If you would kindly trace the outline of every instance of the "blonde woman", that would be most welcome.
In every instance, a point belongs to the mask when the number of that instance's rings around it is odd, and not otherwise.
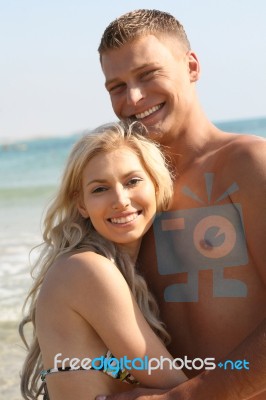
[[[44,223],[43,248],[39,259],[36,263],[38,275],[28,296],[29,312],[21,324],[20,331],[23,338],[23,327],[28,321],[33,324],[33,339],[28,349],[28,354],[23,367],[21,385],[23,399],[37,399],[40,393],[44,391],[44,398],[53,400],[90,399],[101,393],[110,394],[129,390],[137,385],[158,388],[171,388],[187,379],[181,370],[172,368],[168,362],[162,370],[156,369],[151,373],[141,364],[141,360],[162,357],[173,360],[164,345],[170,338],[159,318],[157,306],[143,278],[137,272],[136,261],[142,237],[150,227],[156,212],[167,209],[172,195],[172,181],[164,158],[158,147],[143,137],[143,127],[136,123],[130,126],[115,124],[102,127],[80,139],[74,147],[69,157],[59,190],[46,215]],[[121,365],[120,359],[128,362]]]

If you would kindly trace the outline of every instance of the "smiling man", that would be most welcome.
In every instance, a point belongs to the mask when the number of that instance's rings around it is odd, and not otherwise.
[[[152,393],[147,389],[110,397],[116,399],[148,398],[151,393],[154,399],[202,400],[211,399],[222,400],[265,399],[266,393],[266,244],[266,141],[259,137],[223,132],[211,123],[204,113],[197,98],[196,85],[200,75],[200,66],[196,54],[192,51],[183,27],[172,15],[156,10],[138,10],[126,14],[112,22],[105,30],[99,48],[101,64],[114,111],[120,120],[138,120],[144,123],[148,130],[149,136],[163,145],[176,173],[173,201],[170,211],[159,215],[144,239],[139,260],[141,270],[159,303],[162,317],[172,338],[169,350],[175,358],[195,360],[214,356],[217,367],[212,370],[189,368],[185,371],[192,379],[165,393]]]

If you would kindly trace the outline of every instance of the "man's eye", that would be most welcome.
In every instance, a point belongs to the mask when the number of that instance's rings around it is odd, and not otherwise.
[[[142,77],[143,79],[148,78],[146,79],[150,78],[155,74],[156,70],[148,70],[150,71],[146,71],[142,73]]]
[[[109,93],[112,94],[117,94],[119,93],[124,89],[125,85],[124,83],[120,83],[122,84],[118,84],[109,88],[108,89]]]

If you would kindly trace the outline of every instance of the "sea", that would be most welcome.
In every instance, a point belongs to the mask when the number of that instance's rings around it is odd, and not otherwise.
[[[22,306],[32,282],[31,265],[34,260],[34,255],[30,256],[32,248],[41,243],[41,227],[44,213],[59,183],[67,157],[73,145],[78,139],[82,133],[69,136],[35,139],[5,143],[0,143],[0,399],[18,400],[22,398],[19,390],[21,366],[26,353],[24,346],[18,334],[18,324],[22,317]],[[214,124],[227,132],[245,133],[266,138],[266,117],[249,119],[220,122]]]

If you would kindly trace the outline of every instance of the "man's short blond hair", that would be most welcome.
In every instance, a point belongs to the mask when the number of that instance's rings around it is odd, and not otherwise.
[[[98,50],[100,55],[109,49],[118,48],[122,47],[123,45],[136,39],[151,34],[158,37],[164,34],[170,35],[176,38],[184,45],[187,50],[190,50],[190,44],[185,31],[181,23],[170,14],[159,10],[141,9],[132,11],[125,14],[116,19],[108,25],[103,34]]]

